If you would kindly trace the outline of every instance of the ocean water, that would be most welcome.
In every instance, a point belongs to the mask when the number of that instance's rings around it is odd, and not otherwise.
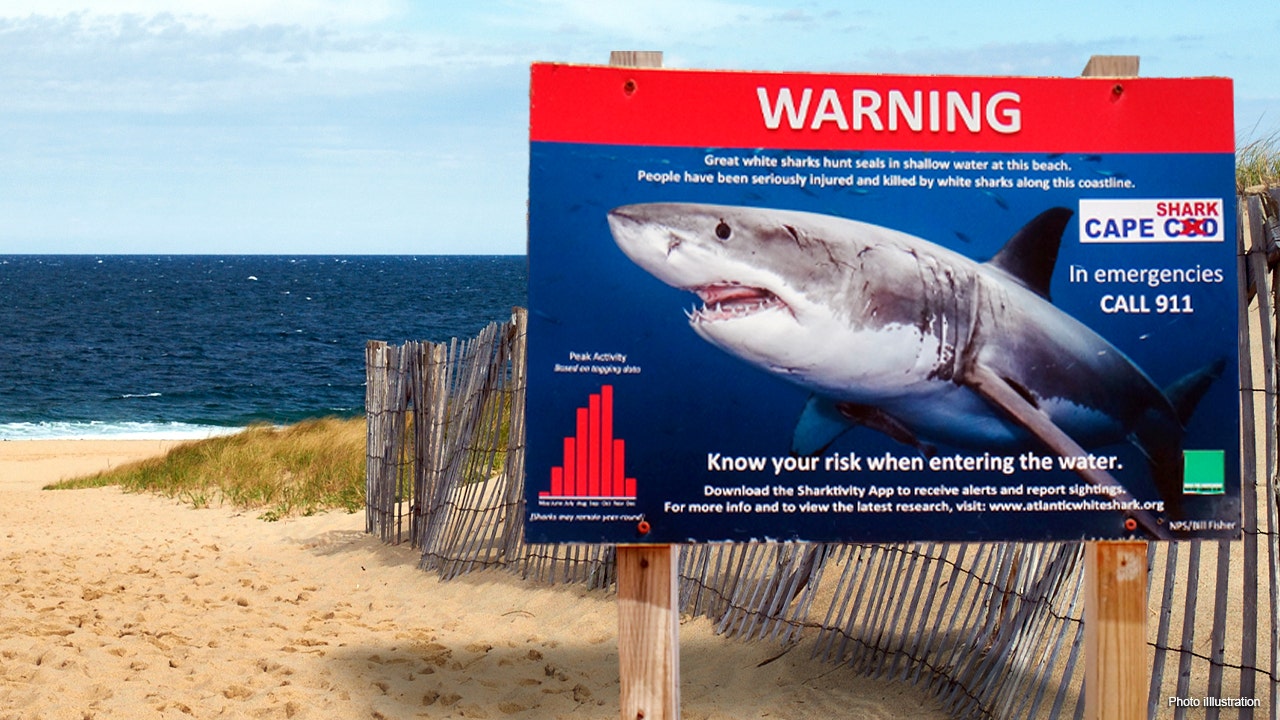
[[[363,414],[365,341],[445,340],[473,335],[490,322],[509,319],[512,307],[527,304],[527,261],[521,256],[59,256],[0,255],[0,439],[83,437],[203,437],[261,422],[283,424],[325,415],[352,416]]]

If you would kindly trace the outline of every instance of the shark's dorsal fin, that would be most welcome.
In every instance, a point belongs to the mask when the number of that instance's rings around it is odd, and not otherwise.
[[[1073,213],[1069,208],[1053,207],[1038,215],[1019,230],[989,262],[1028,288],[1046,299],[1050,299],[1049,286],[1056,262],[1063,232]]]

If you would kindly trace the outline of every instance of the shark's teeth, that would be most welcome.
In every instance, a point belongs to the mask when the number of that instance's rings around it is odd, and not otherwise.
[[[691,323],[711,323],[744,318],[769,310],[787,307],[779,298],[767,290],[742,285],[738,283],[722,283],[693,289],[704,302],[704,305],[685,312]]]

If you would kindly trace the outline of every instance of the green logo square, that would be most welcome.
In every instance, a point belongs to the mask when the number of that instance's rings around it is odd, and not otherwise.
[[[1225,494],[1225,450],[1184,450],[1184,482],[1183,491],[1187,494]]]

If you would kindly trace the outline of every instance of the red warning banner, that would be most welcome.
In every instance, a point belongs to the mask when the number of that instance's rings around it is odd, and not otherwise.
[[[1186,153],[1233,152],[1235,139],[1231,118],[1232,81],[1225,78],[1053,78],[818,74],[667,70],[548,64],[532,66],[531,141],[693,147],[947,151]]]

